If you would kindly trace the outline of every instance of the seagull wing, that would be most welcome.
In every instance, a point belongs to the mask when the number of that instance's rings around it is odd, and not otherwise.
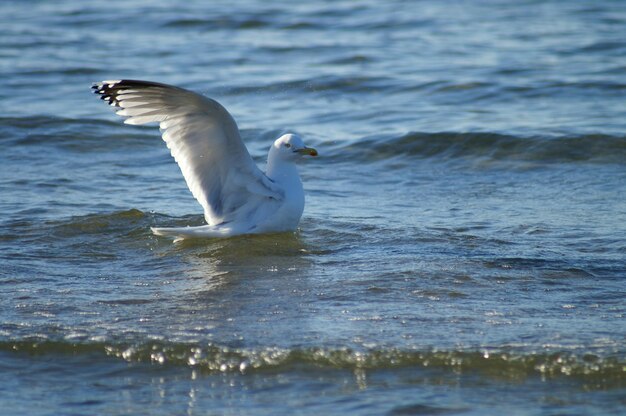
[[[214,100],[184,89],[159,83],[132,80],[102,81],[93,85],[94,92],[111,105],[118,108],[117,114],[126,117],[125,123],[138,125],[158,121],[163,138],[180,168],[191,192],[203,207],[207,222],[212,225],[231,221],[233,217],[250,208],[250,200],[266,199],[283,200],[283,191],[258,169],[241,139],[236,122],[224,107]]]

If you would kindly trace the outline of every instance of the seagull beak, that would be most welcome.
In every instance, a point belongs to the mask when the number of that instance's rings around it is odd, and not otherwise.
[[[313,156],[313,157],[318,155],[318,153],[316,149],[307,147],[304,147],[304,148],[296,150],[296,152],[302,155],[308,155]]]

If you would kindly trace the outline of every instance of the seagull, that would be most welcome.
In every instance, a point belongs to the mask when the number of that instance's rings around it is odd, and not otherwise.
[[[305,200],[303,186],[295,163],[304,156],[317,156],[317,151],[304,145],[302,138],[295,134],[285,134],[274,141],[269,151],[265,174],[257,167],[241,138],[236,122],[226,109],[215,100],[185,89],[161,83],[135,80],[110,80],[94,83],[92,88],[100,98],[116,109],[118,115],[126,117],[124,123],[134,125],[158,123],[163,139],[181,170],[188,187],[203,209],[207,225],[188,227],[164,228],[150,228],[155,235],[173,237],[178,241],[188,238],[225,237],[248,234],[274,233],[295,231],[303,212]]]

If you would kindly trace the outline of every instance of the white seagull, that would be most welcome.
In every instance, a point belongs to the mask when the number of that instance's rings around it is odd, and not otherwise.
[[[153,234],[173,237],[177,240],[195,237],[228,237],[238,235],[295,231],[304,209],[304,192],[295,162],[304,155],[317,156],[317,150],[305,146],[301,138],[294,134],[286,134],[277,139],[269,149],[266,173],[260,170],[251,157],[241,138],[236,122],[224,107],[214,100],[185,89],[160,83],[132,80],[114,80],[95,83],[92,88],[108,104],[119,109],[116,114],[127,117],[124,123],[136,125],[158,122],[163,138],[180,168],[189,188],[204,210],[204,216],[208,225],[192,227],[164,228],[152,228]]]

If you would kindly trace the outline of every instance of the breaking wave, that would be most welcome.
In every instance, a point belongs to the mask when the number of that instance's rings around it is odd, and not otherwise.
[[[282,348],[276,347],[254,348],[233,348],[210,343],[205,345],[184,343],[152,342],[141,344],[119,344],[102,342],[78,343],[63,341],[42,341],[19,340],[15,341],[0,341],[0,351],[34,355],[55,354],[100,354],[104,357],[112,357],[130,362],[147,363],[158,365],[188,366],[209,372],[233,372],[244,373],[267,370],[287,371],[300,367],[371,371],[387,369],[418,368],[465,373],[476,372],[486,376],[515,380],[536,376],[545,378],[564,377],[578,378],[602,388],[620,388],[626,386],[626,362],[623,357],[585,352],[557,351],[529,352],[501,349],[491,351],[463,350],[407,350],[392,348],[385,348],[362,350],[320,347],[304,348]]]

